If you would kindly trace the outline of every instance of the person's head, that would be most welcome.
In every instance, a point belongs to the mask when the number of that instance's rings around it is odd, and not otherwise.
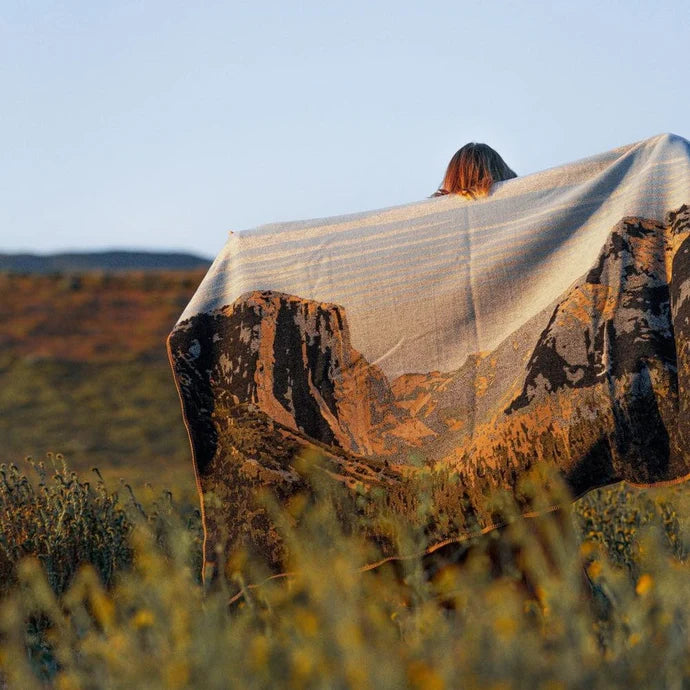
[[[510,169],[498,153],[486,144],[480,143],[468,143],[456,152],[449,163],[442,183],[439,189],[439,193],[458,194],[471,198],[487,196],[493,183],[517,177],[516,173]]]

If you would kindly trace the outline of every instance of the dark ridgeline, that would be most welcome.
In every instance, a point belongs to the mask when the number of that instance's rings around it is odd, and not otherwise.
[[[0,254],[0,271],[18,273],[38,273],[42,274],[64,272],[107,271],[151,270],[192,270],[208,268],[211,263],[209,259],[192,254],[172,252],[156,252],[113,250],[114,251],[60,253],[41,255],[25,253],[13,254]]]

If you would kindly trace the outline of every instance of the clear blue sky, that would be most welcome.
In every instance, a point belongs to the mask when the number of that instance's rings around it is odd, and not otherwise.
[[[493,144],[518,174],[526,174],[667,131],[690,138],[690,107],[688,33],[690,13],[686,2],[442,2],[293,0],[233,2],[1,0],[0,17],[0,251],[112,248],[182,249],[213,256],[224,243],[227,231],[274,221],[325,216],[405,203],[425,197],[436,188],[450,156],[468,140]]]

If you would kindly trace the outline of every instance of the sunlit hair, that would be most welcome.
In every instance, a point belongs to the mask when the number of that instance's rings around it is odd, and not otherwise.
[[[467,144],[457,151],[449,163],[442,184],[433,196],[438,196],[446,194],[460,194],[471,199],[487,196],[493,183],[517,177],[516,173],[510,169],[498,153],[486,144],[473,142]]]

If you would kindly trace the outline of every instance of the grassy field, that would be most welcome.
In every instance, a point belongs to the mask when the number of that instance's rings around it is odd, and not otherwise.
[[[179,402],[165,350],[165,339],[204,273],[198,272],[148,272],[33,275],[0,274],[0,462],[17,462],[28,455],[40,461],[48,451],[64,453],[74,468],[85,473],[96,465],[107,478],[116,480],[121,477],[138,488],[150,482],[159,487],[172,486],[188,500],[197,500],[187,438],[181,418]]]
[[[685,485],[642,491],[619,485],[594,491],[562,511],[534,520],[515,519],[510,504],[502,504],[509,525],[450,553],[421,558],[429,534],[408,524],[386,524],[385,533],[395,535],[397,552],[411,556],[362,573],[358,567],[380,556],[367,525],[345,527],[335,519],[332,495],[296,496],[283,511],[269,506],[289,550],[289,576],[274,579],[257,556],[237,549],[213,583],[200,583],[201,529],[188,445],[164,346],[165,338],[202,276],[183,272],[28,276],[0,274],[0,449],[0,581],[0,680],[15,688],[278,688],[661,688],[690,688],[690,493]],[[69,464],[54,456],[42,469],[22,460],[29,454],[39,464],[49,450],[64,453]],[[548,504],[555,496],[538,494],[535,500]],[[433,524],[433,514],[415,524]]]
[[[0,565],[3,587],[0,599],[0,674],[10,687],[103,688],[514,688],[684,688],[690,683],[690,574],[686,492],[676,489],[637,491],[620,485],[592,493],[562,514],[552,513],[536,520],[512,519],[509,506],[504,510],[510,526],[475,540],[462,563],[451,559],[433,563],[417,556],[361,573],[357,564],[369,562],[377,549],[356,530],[344,533],[326,496],[294,503],[275,517],[290,548],[290,576],[270,579],[263,565],[241,550],[232,554],[221,577],[205,587],[198,582],[200,540],[198,515],[184,511],[164,494],[146,511],[129,492],[113,495],[105,484],[86,484],[58,463],[55,474],[3,467],[0,473]],[[399,525],[396,531],[400,553],[414,553],[424,546],[424,535]],[[493,569],[496,553],[504,553],[500,573]],[[558,493],[538,498],[545,505],[563,495]]]
[[[27,454],[40,461],[50,451],[62,452],[76,469],[85,472],[96,466],[110,479],[124,478],[139,487],[148,482],[178,487],[187,495],[195,491],[189,446],[181,416],[179,402],[167,361],[79,362],[18,358],[0,369],[0,436],[3,440],[2,460],[15,463]]]

